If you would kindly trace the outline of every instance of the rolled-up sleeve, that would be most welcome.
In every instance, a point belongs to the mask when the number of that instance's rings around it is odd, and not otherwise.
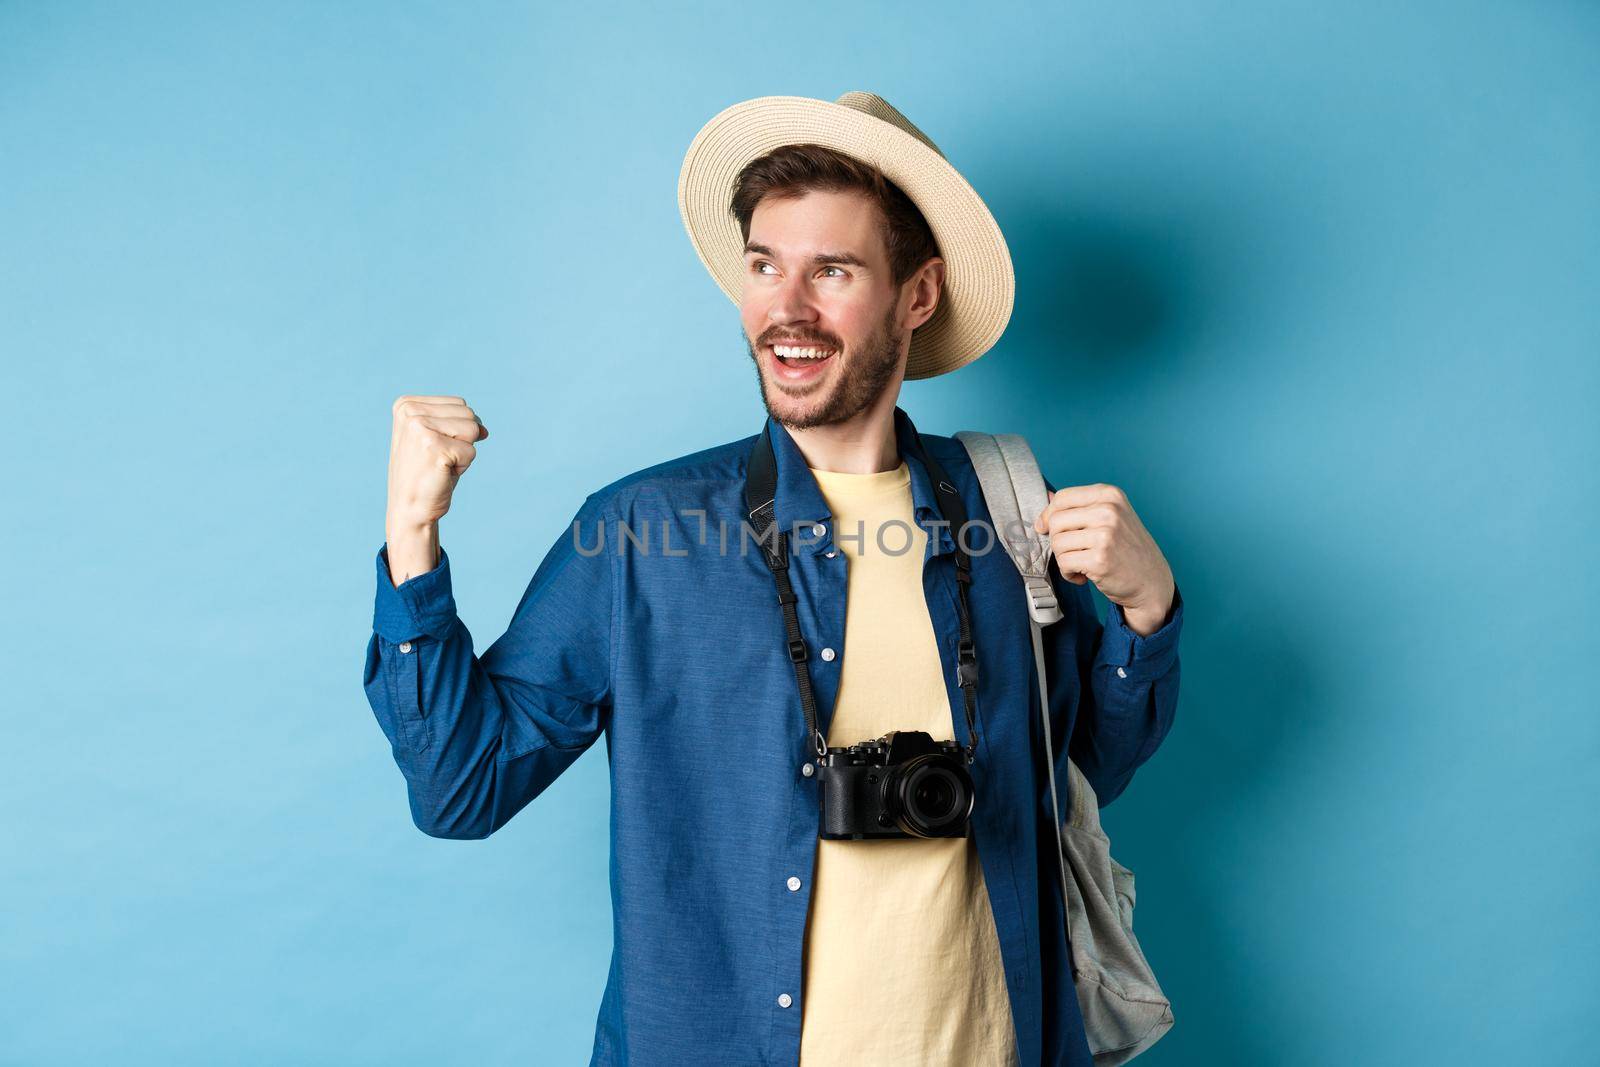
[[[389,574],[386,545],[378,550],[373,629],[366,650],[363,688],[406,782],[413,823],[429,836],[466,839],[487,837],[547,788],[604,731],[611,705],[614,607],[613,553],[591,549],[604,519],[602,506],[591,496],[547,553],[527,585],[506,632],[479,657],[474,652],[472,636],[456,612],[448,554],[442,549],[435,569],[394,586]]]
[[[440,559],[433,570],[410,578],[397,587],[392,583],[386,544],[378,550],[373,632],[395,645],[427,636],[442,641],[457,620],[447,552],[440,546]]]

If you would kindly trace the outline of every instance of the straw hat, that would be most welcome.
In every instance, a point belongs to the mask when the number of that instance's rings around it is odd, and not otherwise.
[[[928,222],[946,265],[944,287],[934,314],[912,334],[905,378],[927,378],[956,369],[982,356],[1001,336],[1012,312],[1015,283],[1010,254],[1000,228],[977,193],[922,131],[876,94],[852,90],[834,102],[795,96],[768,96],[737,103],[717,114],[696,134],[684,158],[677,189],[680,211],[694,249],[716,282],[735,304],[740,304],[744,262],[743,239],[730,205],[737,174],[751,160],[785,144],[814,143],[838,150],[878,168],[915,203]]]

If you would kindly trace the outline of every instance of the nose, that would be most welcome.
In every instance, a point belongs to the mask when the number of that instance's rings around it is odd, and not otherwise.
[[[768,318],[771,323],[785,326],[815,322],[818,318],[807,280],[801,276],[784,280],[773,296],[768,309]]]

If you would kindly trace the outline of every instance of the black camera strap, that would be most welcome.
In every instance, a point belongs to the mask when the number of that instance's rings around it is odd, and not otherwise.
[[[814,693],[806,663],[808,655],[796,608],[797,598],[788,577],[789,531],[775,530],[776,460],[767,424],[758,437],[748,458],[745,500],[750,521],[777,588],[778,601],[784,613],[788,652],[794,669],[811,745],[820,760],[828,755],[826,740],[818,728]],[[957,681],[963,692],[969,739],[966,749],[966,763],[974,763],[978,737],[976,722],[977,661],[970,620],[969,587],[972,581],[970,561],[960,542],[968,519],[959,492],[943,470],[928,454],[916,434],[909,444],[935,484],[937,508],[952,533],[958,590],[959,637],[957,649]]]

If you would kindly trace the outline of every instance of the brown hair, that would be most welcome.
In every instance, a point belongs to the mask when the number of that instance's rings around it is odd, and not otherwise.
[[[748,240],[754,210],[763,197],[798,198],[814,190],[831,191],[853,190],[864,194],[878,205],[885,223],[883,234],[894,286],[902,285],[927,259],[939,255],[938,246],[924,216],[909,197],[875,166],[820,144],[783,145],[745,165],[736,177],[730,210],[739,223],[743,239]]]

